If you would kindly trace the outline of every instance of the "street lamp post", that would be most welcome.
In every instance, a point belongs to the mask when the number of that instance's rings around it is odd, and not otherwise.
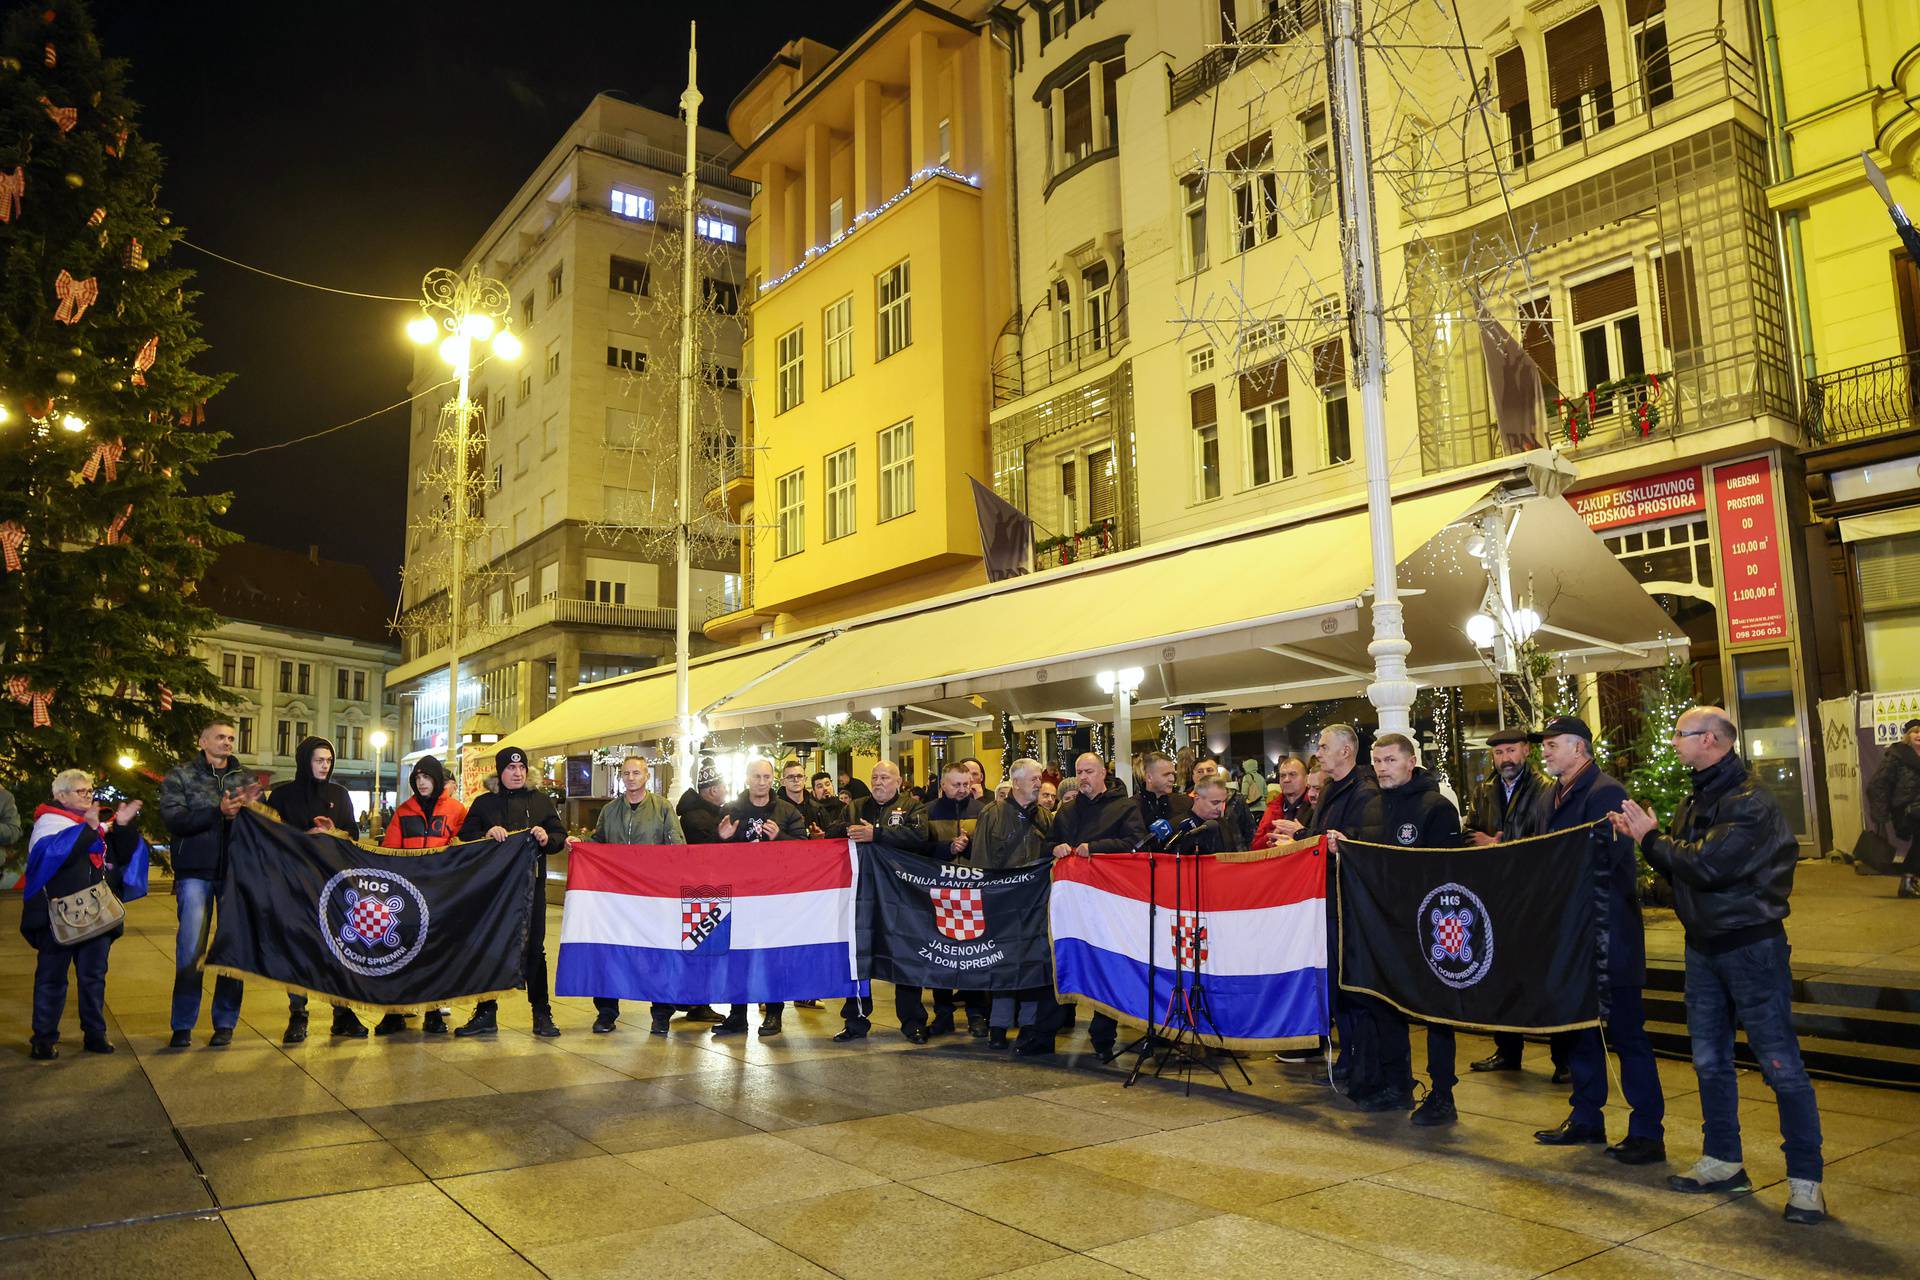
[[[381,754],[388,741],[388,735],[382,730],[377,729],[369,736],[369,742],[373,749],[373,777],[370,804],[372,815],[370,823],[370,831],[376,842],[380,836],[380,782]]]
[[[522,345],[512,333],[509,322],[511,295],[505,283],[483,275],[476,265],[465,276],[444,267],[429,272],[422,285],[421,315],[408,323],[408,337],[422,346],[441,336],[438,353],[453,370],[458,383],[455,418],[451,572],[448,587],[449,612],[448,661],[448,741],[455,754],[453,793],[459,795],[463,769],[460,747],[459,654],[465,606],[464,595],[466,524],[469,504],[468,431],[475,409],[469,397],[474,342],[491,342],[492,353],[508,363],[518,358]]]

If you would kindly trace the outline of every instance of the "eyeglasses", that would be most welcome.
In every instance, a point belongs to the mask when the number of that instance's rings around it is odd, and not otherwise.
[[[1681,730],[1676,729],[1671,736],[1675,739],[1681,739],[1698,736],[1705,736],[1713,732],[1707,729]]]

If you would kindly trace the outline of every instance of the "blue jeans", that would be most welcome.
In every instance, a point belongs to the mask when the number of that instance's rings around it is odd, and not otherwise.
[[[1790,945],[1784,936],[1774,936],[1717,955],[1686,947],[1686,1004],[1693,1057],[1703,1110],[1703,1154],[1737,1164],[1742,1162],[1734,1052],[1736,1022],[1743,1028],[1765,1079],[1776,1096],[1788,1177],[1816,1181],[1822,1179],[1821,1130],[1814,1090],[1803,1065],[1791,1019]]]
[[[1645,1031],[1643,991],[1638,987],[1611,987],[1604,1042],[1600,1028],[1573,1032],[1569,1068],[1572,1084],[1571,1119],[1580,1124],[1602,1129],[1609,1092],[1606,1052],[1609,1046],[1619,1058],[1622,1091],[1630,1108],[1628,1138],[1664,1139],[1664,1096],[1652,1048]]]
[[[199,878],[181,878],[174,881],[179,925],[176,940],[176,973],[171,1010],[171,1028],[176,1031],[191,1030],[198,1020],[205,978],[198,965],[212,921],[212,908],[216,898],[215,882]],[[237,1025],[244,985],[234,977],[216,977],[211,1020],[215,1029],[229,1029]]]

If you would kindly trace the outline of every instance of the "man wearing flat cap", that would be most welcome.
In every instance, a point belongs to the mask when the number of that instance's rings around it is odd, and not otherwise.
[[[1621,1088],[1631,1112],[1625,1139],[1607,1147],[1605,1153],[1624,1164],[1664,1163],[1664,1096],[1652,1049],[1644,1028],[1645,949],[1637,883],[1638,864],[1633,841],[1605,819],[1628,801],[1624,787],[1597,766],[1590,728],[1578,717],[1564,716],[1548,722],[1541,734],[1543,762],[1555,781],[1538,802],[1538,827],[1545,833],[1590,826],[1586,848],[1594,866],[1604,1042],[1600,1028],[1573,1032],[1568,1060],[1572,1078],[1571,1113],[1558,1128],[1536,1132],[1536,1140],[1546,1145],[1606,1144],[1603,1108],[1608,1100],[1607,1048],[1619,1056]]]
[[[549,795],[528,786],[528,755],[517,746],[505,746],[496,753],[499,789],[476,797],[457,838],[463,842],[483,839],[504,840],[516,832],[528,830],[540,851],[533,864],[533,902],[526,939],[525,970],[527,997],[532,1010],[534,1035],[552,1038],[561,1034],[552,1020],[544,942],[546,922],[545,890],[549,851],[564,848],[567,832]],[[491,999],[478,1003],[471,1019],[454,1033],[463,1037],[497,1032],[497,1003]]]
[[[1494,767],[1480,786],[1467,814],[1465,826],[1474,844],[1484,846],[1539,834],[1536,818],[1537,801],[1549,785],[1532,758],[1533,735],[1520,726],[1500,729],[1487,739]],[[1494,1053],[1470,1065],[1474,1072],[1521,1070],[1524,1039],[1519,1033],[1502,1032],[1494,1034]],[[1564,1039],[1551,1040],[1555,1084],[1567,1080]]]

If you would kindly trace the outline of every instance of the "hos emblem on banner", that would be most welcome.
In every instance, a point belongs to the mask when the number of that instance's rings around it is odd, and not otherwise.
[[[429,912],[423,895],[408,879],[389,872],[371,868],[352,868],[337,873],[329,879],[319,895],[317,906],[320,928],[331,950],[344,967],[362,976],[379,977],[400,971],[420,953],[429,932]]]
[[[1494,957],[1494,936],[1491,919],[1482,901],[1471,891],[1457,883],[1446,883],[1428,892],[1415,917],[1420,949],[1431,971],[1446,985],[1458,989],[1474,985],[1486,976]]]
[[[681,887],[681,950],[696,951],[721,931],[722,925],[731,917],[731,885],[699,885]],[[710,951],[728,951],[729,936],[722,936]]]
[[[1179,911],[1172,925],[1173,945],[1176,963],[1183,967],[1197,969],[1208,958],[1207,923],[1199,913],[1190,911]]]
[[[983,892],[980,888],[960,887],[934,887],[929,890],[934,910],[936,928],[944,936],[959,942],[972,941],[984,935],[985,929]]]

